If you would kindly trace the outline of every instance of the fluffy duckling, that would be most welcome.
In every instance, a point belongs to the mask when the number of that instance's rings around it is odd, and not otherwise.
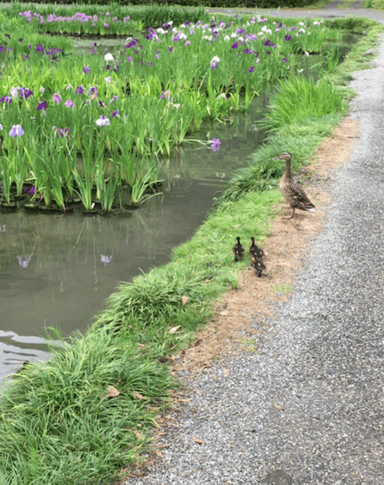
[[[237,262],[243,259],[244,253],[244,249],[241,243],[240,242],[240,237],[236,237],[237,243],[234,245],[233,250],[235,258],[235,262]]]
[[[315,211],[315,206],[309,199],[304,191],[301,186],[294,182],[291,176],[291,161],[292,155],[288,152],[284,152],[278,157],[274,158],[274,160],[284,160],[286,164],[285,171],[279,183],[279,187],[282,194],[284,198],[288,203],[292,209],[292,213],[290,219],[294,217],[295,212],[296,208],[304,211]]]
[[[251,268],[252,266],[255,270],[258,277],[261,277],[263,271],[266,271],[266,267],[262,260],[257,260],[252,258],[251,261]]]
[[[258,260],[263,258],[264,254],[263,250],[260,248],[255,244],[255,238],[253,237],[251,237],[251,245],[249,249],[250,253],[252,259],[254,259]]]
[[[266,267],[262,261],[264,254],[263,250],[256,245],[255,242],[255,238],[251,236],[251,245],[249,249],[250,250],[251,260],[251,265],[255,270],[258,277],[261,277],[262,273],[262,271],[266,271]]]

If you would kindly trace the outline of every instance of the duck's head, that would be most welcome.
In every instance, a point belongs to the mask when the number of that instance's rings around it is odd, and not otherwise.
[[[255,238],[253,237],[250,238],[252,245],[256,244],[255,243]]]
[[[286,162],[290,162],[292,157],[291,153],[287,152],[283,152],[281,155],[273,159],[276,160],[284,160]]]
[[[236,237],[237,243],[240,244],[240,237]]]

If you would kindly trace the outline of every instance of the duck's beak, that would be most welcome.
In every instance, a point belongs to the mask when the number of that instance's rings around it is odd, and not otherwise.
[[[280,156],[273,158],[273,160],[280,160],[283,158]]]

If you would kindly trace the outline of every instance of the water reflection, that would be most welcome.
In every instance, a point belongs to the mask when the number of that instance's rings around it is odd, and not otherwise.
[[[0,377],[12,372],[26,360],[33,362],[47,358],[43,327],[57,326],[65,336],[77,329],[85,330],[88,321],[103,308],[103,302],[121,281],[131,281],[134,276],[169,261],[173,247],[189,239],[212,206],[213,198],[219,195],[233,171],[246,164],[248,156],[254,152],[263,139],[263,134],[255,129],[255,120],[261,116],[261,109],[267,100],[265,96],[256,101],[252,110],[245,115],[237,116],[231,124],[206,125],[201,132],[201,140],[221,139],[220,150],[215,152],[207,147],[187,142],[182,149],[175,150],[170,160],[162,161],[163,196],[152,199],[128,218],[102,217],[84,217],[77,214],[62,216],[18,212],[14,214],[0,214],[0,304],[2,311],[0,317]]]

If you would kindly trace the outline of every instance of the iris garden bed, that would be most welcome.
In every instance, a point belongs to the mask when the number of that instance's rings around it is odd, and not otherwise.
[[[73,32],[83,14],[78,14],[58,23],[31,11],[21,11],[16,19],[3,16],[5,31],[0,43],[0,63],[3,79],[0,91],[0,139],[3,205],[6,209],[14,204],[11,187],[15,186],[20,206],[23,194],[29,196],[28,204],[39,203],[63,211],[77,198],[81,199],[84,210],[91,211],[98,202],[104,214],[116,207],[137,206],[159,191],[159,168],[162,161],[206,120],[230,121],[234,113],[247,109],[265,83],[294,75],[301,71],[306,56],[325,51],[325,57],[332,63],[337,57],[336,49],[329,51],[327,41],[340,39],[341,32],[324,27],[320,22],[284,22],[258,17],[241,18],[235,15],[207,22],[185,23],[176,27],[171,20],[158,29],[149,28],[143,33],[133,33],[134,26],[123,19],[114,22],[131,35],[116,48],[107,51],[95,42],[91,52],[78,55],[69,39],[53,38],[38,32],[46,25],[58,24],[61,32]],[[208,148],[218,149],[220,145],[214,138],[206,143]],[[106,27],[96,21],[95,29],[102,35]],[[123,186],[129,186],[129,198],[123,197]]]
[[[242,172],[191,241],[175,249],[172,262],[124,285],[110,298],[107,310],[98,316],[94,324],[85,335],[74,335],[61,350],[54,350],[54,358],[45,364],[28,366],[4,393],[0,401],[0,483],[52,485],[60,484],[103,483],[114,480],[120,470],[145,459],[151,430],[156,422],[156,413],[171,402],[172,390],[179,385],[169,374],[166,364],[173,355],[192,341],[196,330],[212,314],[212,302],[230,285],[236,287],[238,271],[245,268],[249,261],[233,266],[231,248],[240,229],[243,240],[252,235],[261,243],[268,230],[268,222],[275,213],[274,205],[282,199],[275,187],[283,168],[271,158],[287,148],[295,154],[295,167],[305,164],[319,144],[345,112],[346,104],[339,104],[343,90],[330,105],[324,91],[333,93],[338,90],[324,80],[324,89],[308,81],[292,79],[282,83],[267,123],[271,130],[269,141],[254,157],[248,170]],[[355,58],[374,41],[378,29],[366,24],[367,40],[354,48]],[[317,113],[309,112],[306,100],[296,89],[313,94]],[[346,76],[335,70],[332,78],[339,83],[345,83]],[[285,116],[280,116],[278,107],[290,101],[291,108],[284,107]],[[357,69],[351,62],[352,57],[348,55],[349,69]],[[208,72],[212,75],[218,71],[209,65]],[[212,51],[207,57],[208,63],[212,58]]]

